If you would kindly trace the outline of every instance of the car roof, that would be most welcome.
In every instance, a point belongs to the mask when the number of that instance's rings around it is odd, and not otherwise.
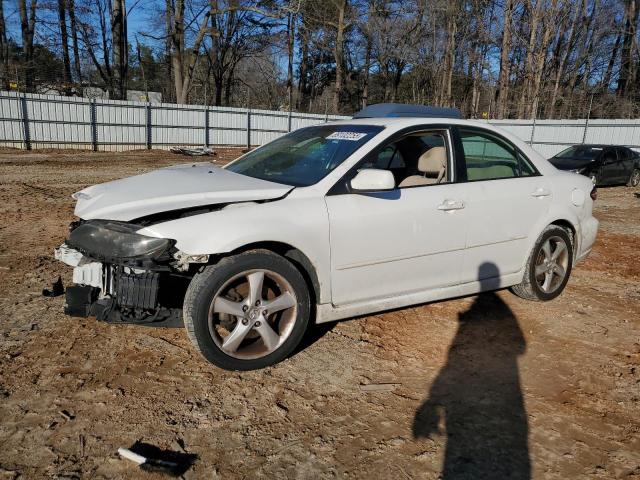
[[[628,147],[621,145],[601,144],[574,144],[576,145],[572,145],[572,147],[577,147],[598,148],[613,147],[622,148],[628,148]]]
[[[440,125],[445,124],[458,125],[479,126],[487,128],[492,128],[488,122],[468,120],[456,119],[448,117],[437,118],[417,117],[402,117],[384,118],[380,117],[378,118],[348,119],[329,122],[328,125],[362,125],[385,126],[393,126],[399,128],[423,125]]]

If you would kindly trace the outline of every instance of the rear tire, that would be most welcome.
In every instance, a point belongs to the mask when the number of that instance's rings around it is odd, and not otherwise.
[[[192,279],[184,299],[183,316],[188,336],[194,346],[208,361],[225,370],[251,370],[263,368],[279,362],[291,354],[304,336],[310,316],[310,301],[308,289],[302,276],[295,266],[283,257],[267,250],[252,250],[223,259],[215,265],[207,266]]]
[[[528,259],[522,283],[511,287],[511,291],[521,298],[534,301],[548,301],[554,299],[562,293],[570,276],[573,260],[573,244],[570,234],[563,228],[556,225],[549,225],[542,233],[536,242]]]
[[[634,187],[638,187],[639,184],[640,186],[640,169],[634,169],[631,174],[631,175],[627,184],[627,186]]]

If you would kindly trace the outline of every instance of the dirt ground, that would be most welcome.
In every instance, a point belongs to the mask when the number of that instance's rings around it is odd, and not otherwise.
[[[640,479],[640,192],[626,187],[600,189],[596,212],[602,227],[591,258],[576,268],[564,294],[547,304],[525,302],[507,291],[404,309],[315,329],[300,352],[275,367],[248,373],[231,373],[214,368],[193,351],[183,330],[107,325],[91,319],[69,318],[62,314],[63,298],[43,298],[40,291],[60,275],[69,282],[71,269],[52,260],[52,250],[63,240],[74,209],[70,195],[85,186],[188,160],[165,152],[100,153],[3,151],[0,158],[0,478],[164,478],[164,474],[143,471],[117,455],[117,449],[138,441],[199,457],[183,478],[435,478]]]

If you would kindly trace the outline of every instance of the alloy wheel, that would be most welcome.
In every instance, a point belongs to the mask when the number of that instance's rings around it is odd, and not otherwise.
[[[264,357],[277,350],[291,334],[296,320],[298,303],[293,287],[284,277],[270,270],[257,269],[243,272],[231,278],[215,294],[210,305],[208,318],[209,334],[218,347],[229,356],[240,359],[252,359]]]
[[[569,264],[569,250],[564,239],[558,236],[552,236],[543,243],[537,255],[535,266],[535,277],[538,287],[545,293],[549,294],[555,292],[564,282]]]

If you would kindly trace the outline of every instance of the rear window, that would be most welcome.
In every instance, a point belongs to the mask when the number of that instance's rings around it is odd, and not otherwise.
[[[603,147],[581,146],[571,146],[558,154],[553,158],[580,159],[591,160],[596,158],[603,150]]]

